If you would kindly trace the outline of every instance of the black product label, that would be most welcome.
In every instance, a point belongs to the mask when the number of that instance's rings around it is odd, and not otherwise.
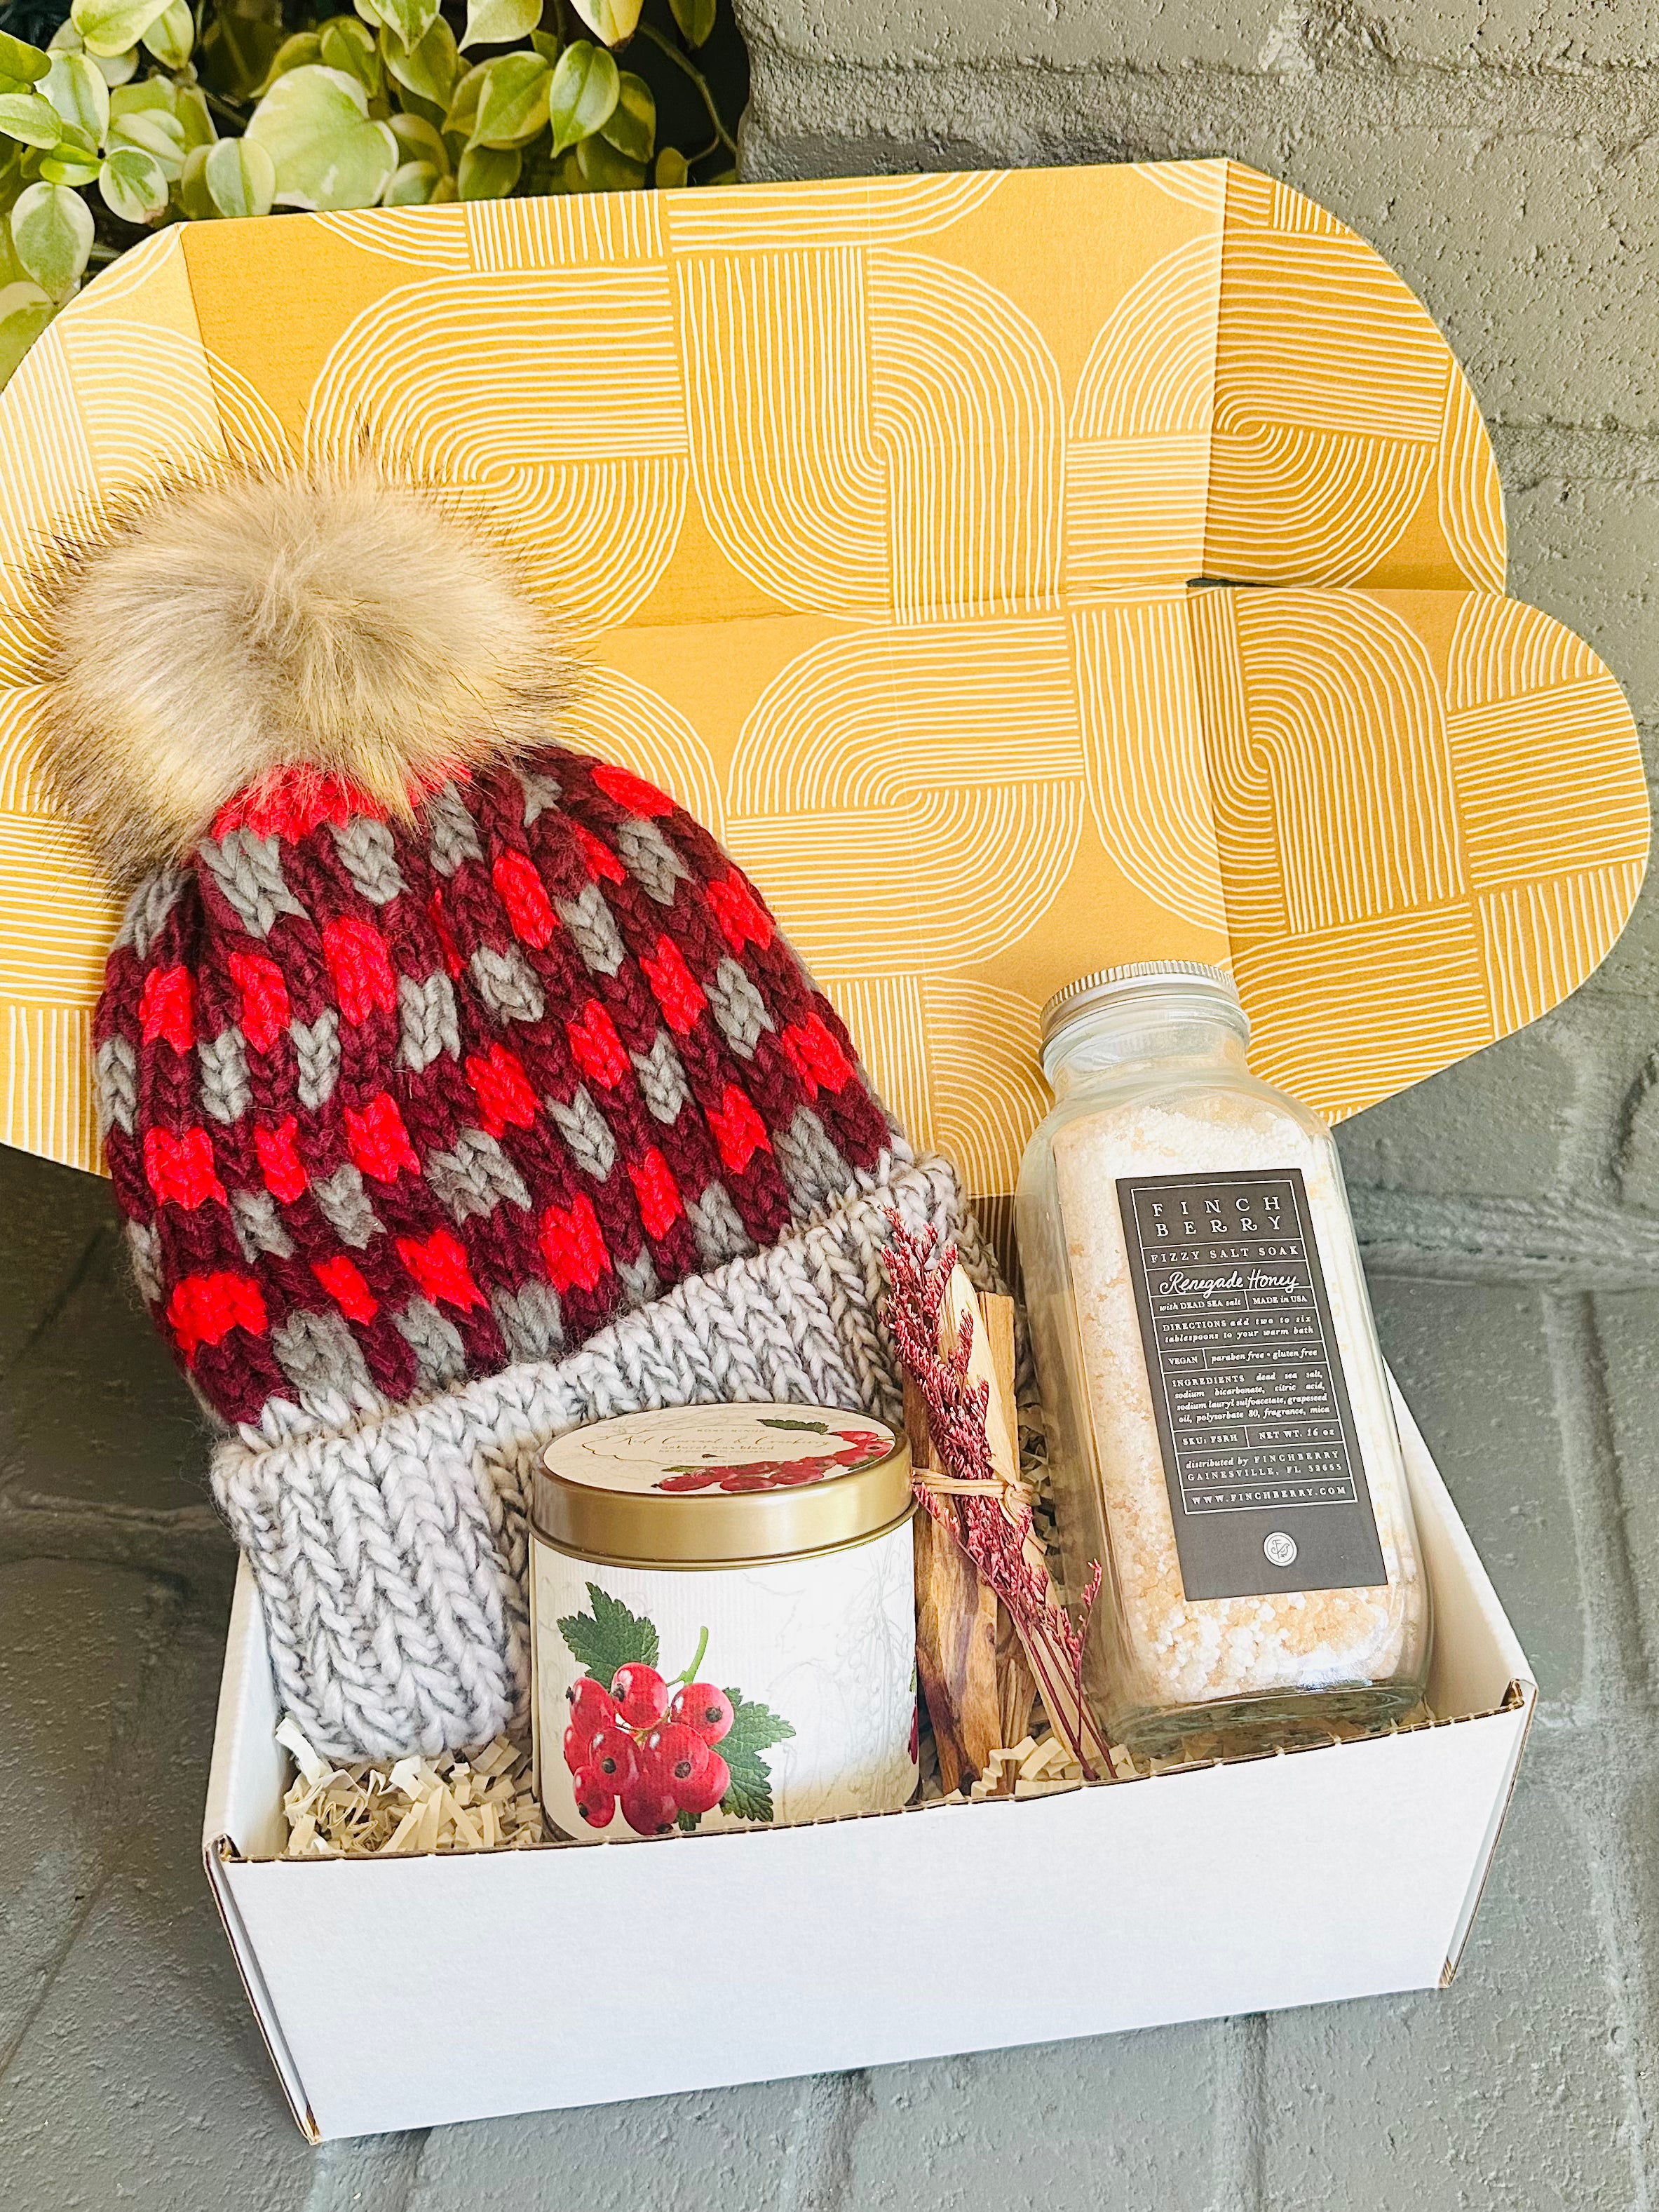
[[[1119,1179],[1116,1186],[1187,1600],[1383,1585],[1387,1578],[1301,1171],[1291,1170]]]

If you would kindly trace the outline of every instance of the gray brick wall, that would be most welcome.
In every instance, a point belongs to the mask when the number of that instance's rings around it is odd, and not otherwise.
[[[1545,1699],[1517,1799],[1459,1981],[1450,1992],[306,2150],[283,2114],[201,1880],[196,1839],[232,1559],[207,1499],[195,1415],[119,1277],[106,1193],[82,1178],[0,1152],[0,2152],[8,2212],[133,2203],[163,2212],[460,2212],[460,2207],[563,2212],[1647,2212],[1659,2195],[1654,1954],[1659,1942],[1659,896],[1650,896],[1602,973],[1548,1021],[1347,1126],[1342,1134],[1385,1345],[1540,1674]],[[1514,587],[1578,628],[1626,682],[1649,738],[1659,733],[1659,649],[1647,621],[1659,492],[1658,12],[1635,0],[1266,0],[1230,7],[1212,0],[739,0],[756,68],[744,159],[752,175],[1231,152],[1308,190],[1376,243],[1426,300],[1468,366],[1493,428],[1509,495]],[[669,2014],[646,2032],[696,2033]]]

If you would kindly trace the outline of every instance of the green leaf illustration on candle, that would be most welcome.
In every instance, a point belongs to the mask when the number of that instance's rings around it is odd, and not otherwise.
[[[730,1771],[730,1787],[720,1808],[732,1816],[769,1822],[775,1818],[769,1770],[762,1753],[795,1733],[790,1726],[763,1704],[744,1700],[739,1692],[728,1689],[726,1693],[734,1709],[732,1724],[720,1747]]]
[[[659,1652],[656,1628],[647,1620],[640,1618],[591,1582],[586,1587],[592,1614],[577,1614],[560,1620],[557,1627],[573,1657],[608,1689],[616,1670],[631,1662],[654,1666]]]

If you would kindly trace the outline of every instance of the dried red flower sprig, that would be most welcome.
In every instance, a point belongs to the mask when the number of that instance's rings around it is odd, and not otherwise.
[[[992,1459],[987,1429],[989,1386],[971,1378],[972,1322],[965,1316],[954,1346],[942,1346],[939,1322],[958,1254],[953,1243],[942,1245],[932,1224],[915,1235],[890,1210],[892,1238],[883,1255],[890,1290],[887,1317],[901,1363],[924,1399],[933,1449],[951,1488],[941,1491],[918,1470],[915,1486],[921,1504],[967,1551],[982,1580],[1006,1607],[1033,1668],[1051,1723],[1069,1744],[1089,1778],[1097,1778],[1081,1676],[1089,1624],[1102,1583],[1102,1565],[1094,1561],[1075,1625],[1059,1600],[1042,1559],[1029,1500],[999,1476]]]

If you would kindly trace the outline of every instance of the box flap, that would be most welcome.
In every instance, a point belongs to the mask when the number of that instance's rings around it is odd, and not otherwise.
[[[1634,902],[1647,848],[1647,799],[1633,724],[1607,671],[1559,623],[1504,598],[1502,505],[1489,445],[1463,376],[1424,309],[1370,247],[1297,193],[1229,162],[1220,161],[595,196],[170,227],[102,275],[37,341],[0,404],[0,1136],[87,1167],[98,1159],[84,1051],[114,911],[73,827],[53,817],[31,748],[37,648],[27,572],[49,530],[94,526],[112,501],[180,463],[341,461],[361,440],[489,507],[586,658],[568,733],[672,788],[752,872],[860,1038],[877,1083],[915,1136],[953,1154],[977,1194],[1005,1193],[1044,1098],[1032,1050],[1041,999],[1079,971],[1116,959],[1173,955],[1232,961],[1255,1026],[1260,1067],[1329,1115],[1350,1113],[1536,1017],[1591,972]],[[1198,578],[1278,585],[1274,592],[1189,589]],[[1571,750],[1576,805],[1559,806],[1559,762]]]
[[[1413,1417],[1390,1377],[1391,1395],[1435,1612],[1431,1672],[1425,1695],[1431,1711],[1446,1720],[1500,1711],[1515,1684],[1528,1699],[1536,1695],[1535,1676]]]
[[[228,1874],[233,1859],[223,1840],[204,1851],[204,1864],[210,1886],[247,1997],[295,2124],[313,2146],[323,2139],[259,1965],[255,1946],[245,1924]]]
[[[204,1870],[245,1989],[296,2125],[314,2143],[321,2138],[228,1875],[230,1864],[246,1856],[276,1856],[284,1848],[284,1753],[274,1736],[279,1713],[257,1585],[245,1557],[239,1562],[216,1724],[213,1753],[204,1815],[203,1850]]]
[[[204,1816],[203,1847],[210,1866],[221,1842],[242,1856],[277,1856],[285,1846],[285,1829],[281,1807],[286,1777],[286,1754],[274,1735],[282,1714],[269,1657],[264,1614],[252,1572],[245,1555],[239,1559]]]
[[[1486,1828],[1448,1943],[1440,1984],[1449,1985],[1462,1957],[1509,1806],[1539,1697],[1535,1677],[1411,1412],[1391,1380],[1393,1401],[1413,1498],[1413,1512],[1434,1595],[1435,1639],[1427,1698],[1431,1710],[1449,1720],[1508,1710],[1519,1719],[1507,1741],[1503,1771],[1491,1802]]]

